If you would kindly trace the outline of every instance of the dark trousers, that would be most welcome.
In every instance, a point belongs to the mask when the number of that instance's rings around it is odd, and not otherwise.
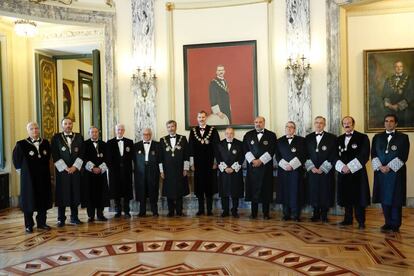
[[[168,207],[169,215],[174,215],[175,212],[179,216],[183,214],[183,199],[181,198],[175,199],[167,198]]]
[[[225,214],[229,214],[229,197],[222,197],[221,200],[223,212]],[[239,198],[233,198],[232,196],[232,208],[231,210],[232,214],[237,214],[238,212]]]
[[[329,208],[327,207],[313,206],[313,217],[315,218],[319,218],[323,220],[325,220],[327,219],[327,215]]]
[[[251,215],[254,217],[256,217],[258,213],[258,202],[252,202],[251,205]],[[269,216],[270,203],[262,203],[262,211],[264,216]]]
[[[300,215],[301,211],[299,207],[295,206],[296,207],[291,207],[287,205],[283,205],[283,216],[287,218],[291,218],[292,217],[296,219],[300,218]]]
[[[207,213],[211,213],[212,211],[213,200],[212,196],[206,196],[204,200],[204,194],[203,196],[197,197],[198,201],[198,212],[203,213],[205,212],[205,202],[206,200],[206,205]]]
[[[104,216],[103,214],[104,208],[87,207],[87,214],[89,218],[94,218],[95,216],[95,208],[96,210],[96,214],[98,218]]]
[[[139,215],[145,215],[146,211],[147,197],[150,190],[150,185],[152,185],[150,178],[148,176],[150,172],[148,162],[145,162],[145,180],[144,178],[145,185],[144,189],[145,189],[143,197],[143,200],[140,200],[140,207]],[[158,206],[157,204],[158,198],[156,199],[152,197],[150,197],[150,199],[151,211],[153,215],[158,214]]]
[[[121,210],[122,211],[126,214],[129,214],[130,212],[129,199],[122,198],[122,206],[121,203],[121,198],[118,198],[114,200],[115,205],[115,209],[116,213],[121,214]]]
[[[396,207],[394,206],[386,205],[382,204],[383,213],[385,220],[385,224],[394,228],[398,228],[397,229],[401,226],[402,222],[402,207],[400,206]]]
[[[37,226],[42,226],[46,224],[46,215],[47,211],[45,210],[40,210],[42,211],[37,211],[36,220]],[[32,227],[34,226],[33,213],[35,212],[24,212],[24,219],[25,227]]]
[[[60,221],[64,222],[66,219],[65,213],[66,209],[66,207],[58,207],[58,221]],[[70,218],[71,216],[71,220],[77,220],[78,218],[78,206],[70,206],[71,213]]]
[[[358,223],[360,224],[364,224],[365,222],[365,207],[363,207],[355,205],[348,205],[350,206],[345,206],[345,210],[344,221],[347,222],[352,223],[353,221],[353,216],[355,212],[355,217]]]

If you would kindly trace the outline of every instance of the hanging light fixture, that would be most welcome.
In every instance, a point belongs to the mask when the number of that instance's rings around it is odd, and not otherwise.
[[[29,20],[23,19],[21,20],[19,20],[15,21],[15,27],[14,27],[16,34],[20,36],[31,37],[35,36],[37,33],[37,26],[35,22]]]

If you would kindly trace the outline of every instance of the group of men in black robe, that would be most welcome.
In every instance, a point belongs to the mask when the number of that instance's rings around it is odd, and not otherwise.
[[[86,208],[90,223],[95,220],[106,221],[103,211],[109,204],[109,198],[115,199],[115,217],[131,217],[129,203],[133,197],[132,188],[134,182],[135,198],[140,204],[139,217],[146,216],[147,198],[150,203],[152,215],[158,217],[159,180],[162,180],[162,195],[168,199],[168,217],[183,216],[183,197],[189,194],[188,172],[194,170],[194,191],[199,203],[197,215],[213,215],[213,195],[219,192],[223,211],[221,217],[239,217],[238,208],[240,197],[251,202],[251,219],[257,218],[260,203],[264,219],[270,219],[270,204],[273,200],[274,180],[273,170],[277,166],[276,202],[283,205],[283,220],[300,220],[302,206],[307,203],[313,207],[312,221],[328,222],[328,209],[334,205],[335,191],[335,174],[338,180],[337,191],[338,204],[346,209],[341,226],[352,225],[354,214],[360,229],[365,229],[365,209],[371,202],[366,165],[369,159],[370,147],[368,136],[354,130],[355,120],[348,115],[341,121],[345,132],[338,137],[324,130],[326,119],[318,115],[313,122],[315,131],[305,137],[296,136],[296,124],[290,120],[285,127],[285,135],[277,139],[276,134],[265,128],[265,118],[258,116],[254,122],[254,129],[246,133],[242,142],[234,138],[234,130],[229,126],[225,131],[225,137],[221,142],[216,128],[206,125],[207,112],[201,111],[197,114],[198,126],[191,128],[189,139],[176,133],[177,123],[170,119],[166,124],[168,135],[161,138],[159,142],[153,140],[151,129],[144,129],[142,140],[136,144],[124,137],[125,127],[119,123],[115,128],[116,137],[106,143],[99,139],[99,131],[95,126],[89,129],[90,140],[84,141],[80,134],[72,132],[73,122],[69,119],[62,120],[63,131],[52,138],[51,147],[47,140],[40,138],[38,125],[30,122],[27,127],[29,138],[17,142],[13,155],[14,166],[21,171],[21,207],[25,215],[26,232],[33,232],[33,211],[37,212],[37,228],[42,229],[51,229],[46,223],[46,212],[52,205],[49,160],[52,155],[56,176],[55,204],[58,208],[58,227],[64,226],[66,221],[65,210],[68,206],[71,210],[70,223],[81,224],[77,214],[79,204]],[[373,202],[382,204],[385,220],[382,232],[398,231],[401,224],[402,208],[406,198],[406,162],[408,158],[409,146],[408,136],[396,130],[398,120],[395,115],[387,115],[384,119],[385,131],[374,136],[371,152],[372,164],[375,172]],[[246,167],[246,176],[244,180],[242,167]]]

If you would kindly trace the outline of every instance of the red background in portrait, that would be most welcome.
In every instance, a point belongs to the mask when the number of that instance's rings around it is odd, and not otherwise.
[[[255,53],[254,45],[238,45],[234,46],[220,46],[201,48],[191,48],[187,49],[187,65],[188,95],[189,111],[188,113],[191,126],[197,125],[197,111],[204,110],[211,115],[211,108],[209,98],[209,85],[212,79],[216,78],[216,69],[219,64],[224,65],[225,69],[225,76],[229,90],[232,120],[232,125],[251,125],[254,119],[254,57]]]

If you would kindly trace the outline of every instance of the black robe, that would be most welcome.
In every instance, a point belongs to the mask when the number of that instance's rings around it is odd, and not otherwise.
[[[151,141],[148,157],[147,166],[147,170],[148,174],[145,176],[145,151],[143,141],[140,141],[134,145],[134,174],[135,196],[135,200],[144,202],[145,198],[150,198],[151,201],[158,201],[159,193],[159,184],[160,178],[159,163],[161,162],[160,143],[155,141]],[[147,176],[149,183],[149,190],[146,190],[145,185],[145,179]]]
[[[371,153],[371,159],[378,158],[382,165],[386,165],[397,156],[405,164],[396,172],[390,170],[388,173],[384,174],[379,170],[374,172],[373,203],[381,203],[387,205],[396,207],[405,206],[406,202],[406,163],[408,158],[410,145],[408,135],[398,131],[395,131],[393,138],[389,141],[388,153],[386,153],[387,141],[388,134],[384,132],[375,135],[373,139]]]
[[[238,172],[234,172],[229,174],[224,171],[223,172],[219,171],[219,186],[218,184],[220,198],[221,197],[243,198],[244,193],[243,171],[241,167]],[[230,168],[236,161],[240,166],[244,163],[244,158],[243,143],[237,139],[233,139],[233,142],[229,151],[226,138],[218,143],[216,150],[216,159],[218,164],[223,162]]]
[[[132,140],[124,137],[123,139],[124,143],[124,147],[123,156],[120,155],[118,144],[116,137],[107,141],[107,165],[109,169],[109,183],[110,199],[117,199],[124,198],[125,200],[129,200],[133,198],[132,187],[132,178],[133,150],[134,144]]]
[[[216,78],[210,82],[209,89],[209,95],[210,103],[211,107],[218,105],[220,109],[221,112],[225,114],[228,117],[230,125],[232,123],[231,112],[230,100],[229,91],[227,86],[227,82],[225,80],[225,85],[223,85],[220,79]]]
[[[170,199],[176,200],[180,198],[189,194],[188,177],[183,175],[185,161],[189,162],[189,148],[187,140],[185,136],[180,135],[176,134],[176,143],[174,151],[172,151],[170,140],[168,135],[160,139],[161,155],[161,160],[165,177],[163,181],[162,195]]]
[[[302,165],[294,170],[290,171],[286,171],[279,166],[277,175],[278,177],[276,198],[276,202],[280,203],[292,208],[301,207],[304,203],[305,186],[304,185],[304,169],[303,167],[307,156],[305,138],[300,136],[294,136],[290,144],[285,135],[277,140],[276,153],[275,153],[277,162],[280,162],[283,158],[286,162],[290,162],[294,157],[298,158]]]
[[[83,207],[102,208],[110,206],[109,202],[109,198],[107,176],[107,172],[102,173],[97,175],[91,172],[86,169],[88,162],[93,162],[94,167],[98,167],[105,163],[106,165],[106,154],[107,152],[106,147],[106,143],[99,139],[96,149],[91,139],[87,139],[84,143],[85,152],[84,157],[83,184],[82,188],[83,198]]]
[[[316,135],[314,132],[306,136],[307,158],[311,160],[316,168],[319,169],[322,164],[326,161],[331,163],[332,167],[328,173],[315,174],[310,171],[307,174],[307,189],[308,203],[313,206],[317,206],[325,208],[334,206],[335,196],[335,165],[337,158],[337,137],[334,135],[325,131],[321,140],[317,148]]]
[[[345,206],[354,205],[364,207],[368,206],[370,203],[370,192],[368,178],[366,168],[365,166],[369,159],[370,149],[370,145],[368,136],[359,132],[354,131],[352,136],[346,148],[345,147],[345,134],[339,136],[337,142],[339,151],[338,152],[338,160],[342,161],[345,165],[347,164],[356,158],[362,166],[362,168],[354,173],[345,174],[338,172],[337,199],[339,206]]]
[[[277,138],[275,133],[265,129],[259,143],[256,130],[249,131],[244,136],[243,142],[244,148],[244,153],[251,152],[256,159],[258,159],[267,152],[273,158],[263,166],[263,164],[258,168],[253,167],[251,163],[248,163],[247,167],[246,184],[246,201],[249,201],[263,203],[270,203],[273,199],[273,162],[272,162],[275,151]]]
[[[189,137],[189,142],[190,156],[194,156],[194,164],[195,168],[194,177],[194,192],[197,197],[204,197],[204,193],[208,197],[210,197],[217,193],[217,171],[212,169],[214,162],[214,150],[217,144],[220,140],[218,132],[214,127],[207,125],[204,132],[204,136],[201,135],[199,126],[192,128]]]
[[[76,170],[73,174],[69,174],[65,171],[59,172],[55,167],[56,175],[55,202],[55,206],[61,207],[76,206],[81,203],[81,174],[80,170]],[[77,158],[83,161],[84,147],[83,143],[84,141],[83,137],[78,133],[73,133],[72,143],[69,149],[66,139],[63,133],[58,133],[53,136],[51,142],[52,156],[55,163],[61,159],[66,163],[67,167],[73,166]]]
[[[38,152],[34,144],[32,144],[30,138],[27,139],[18,141],[13,151],[13,163],[16,169],[20,169],[20,209],[24,212],[44,211],[52,207],[52,193],[51,188],[50,163],[50,158],[51,154],[50,147],[48,140],[41,139]]]

